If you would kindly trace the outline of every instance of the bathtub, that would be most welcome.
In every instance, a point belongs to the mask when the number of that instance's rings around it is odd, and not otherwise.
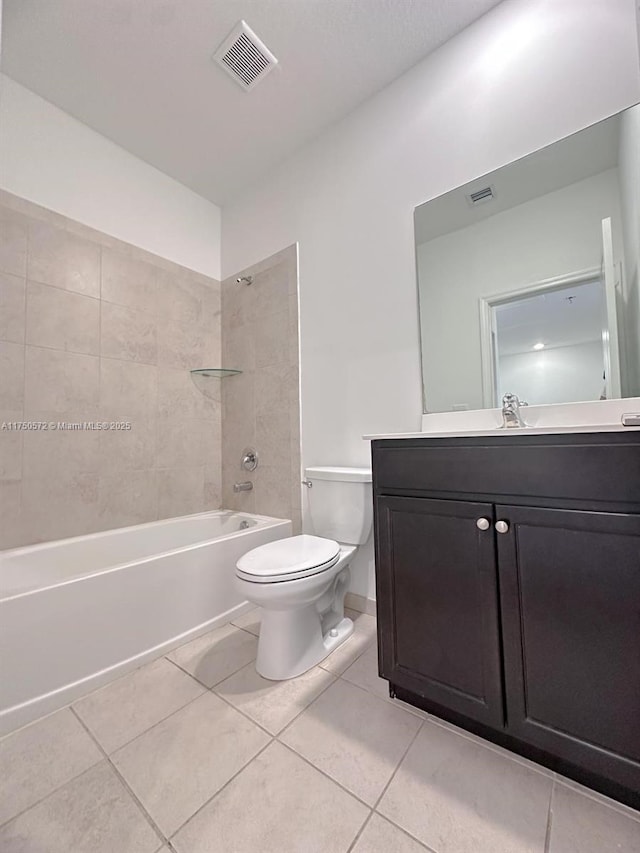
[[[6,733],[58,708],[179,645],[236,617],[251,607],[235,589],[235,563],[242,554],[259,545],[292,535],[291,521],[222,510],[181,517],[0,552],[0,734]]]

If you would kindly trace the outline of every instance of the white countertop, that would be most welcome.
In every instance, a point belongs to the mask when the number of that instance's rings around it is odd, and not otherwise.
[[[416,432],[369,434],[363,436],[364,440],[433,438],[482,436],[527,435],[637,431],[640,427],[624,427],[621,422],[622,415],[633,413],[640,414],[640,397],[602,401],[593,401],[578,403],[531,406],[522,407],[520,411],[522,417],[529,426],[511,429],[500,429],[503,414],[499,408],[456,412],[427,413],[422,416],[422,429]]]
[[[478,430],[453,430],[440,432],[432,431],[425,431],[409,433],[399,433],[364,435],[363,439],[367,440],[390,439],[450,438],[455,437],[489,436],[500,438],[505,436],[580,433],[621,432],[640,432],[640,427],[624,427],[620,424],[597,424],[595,425],[586,425],[531,427],[504,429],[495,428]]]

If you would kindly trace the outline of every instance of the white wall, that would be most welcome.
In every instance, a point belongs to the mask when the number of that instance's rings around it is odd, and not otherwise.
[[[0,74],[0,187],[10,192],[113,236],[216,279],[220,280],[220,208],[136,157],[6,76]]]
[[[621,258],[621,223],[618,170],[614,168],[522,204],[472,225],[418,246],[418,275],[420,283],[423,337],[422,352],[427,409],[434,412],[451,410],[455,404],[466,404],[468,409],[483,409],[479,308],[479,299],[525,287],[547,279],[600,266],[602,254],[601,219],[611,216],[616,243],[616,257]],[[569,396],[564,402],[594,398]],[[518,394],[528,400],[521,388]]]
[[[625,248],[624,293],[621,312],[625,347],[627,382],[622,392],[629,396],[640,395],[640,153],[640,105],[624,114],[621,122],[619,164],[623,231]]]
[[[640,82],[634,0],[508,0],[467,29],[298,154],[241,199],[225,208],[223,218],[223,275],[229,275],[299,240],[300,252],[303,464],[364,464],[369,462],[369,448],[360,435],[420,429],[421,392],[412,214],[418,204],[631,105],[640,99]],[[368,547],[355,563],[353,590],[373,594],[372,549]]]
[[[603,371],[604,365],[602,340],[567,346],[550,348],[537,352],[519,353],[501,357],[499,361],[499,398],[510,389],[517,388],[519,396],[531,405],[549,404],[598,400],[604,389]]]

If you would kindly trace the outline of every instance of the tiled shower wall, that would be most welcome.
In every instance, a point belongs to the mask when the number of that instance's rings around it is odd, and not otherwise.
[[[131,422],[131,431],[0,430],[0,549],[217,508],[221,502],[221,379],[191,379],[189,368],[219,365],[221,333],[220,286],[217,282],[5,193],[0,195],[0,422]]]
[[[222,282],[222,359],[225,366],[243,369],[243,374],[225,379],[222,384],[223,406],[222,452],[223,502],[225,507],[292,519],[294,534],[301,530],[301,489],[297,264],[297,247],[293,246]],[[259,468],[250,474],[241,467],[242,451],[247,447],[255,447],[259,456]],[[253,491],[234,493],[233,483],[252,481]],[[238,276],[253,276],[251,285],[235,282]]]

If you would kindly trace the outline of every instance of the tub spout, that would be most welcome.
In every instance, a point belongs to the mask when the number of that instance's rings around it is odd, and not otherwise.
[[[253,489],[253,483],[249,481],[245,481],[247,482],[235,483],[233,486],[233,491],[236,492],[249,491]]]

